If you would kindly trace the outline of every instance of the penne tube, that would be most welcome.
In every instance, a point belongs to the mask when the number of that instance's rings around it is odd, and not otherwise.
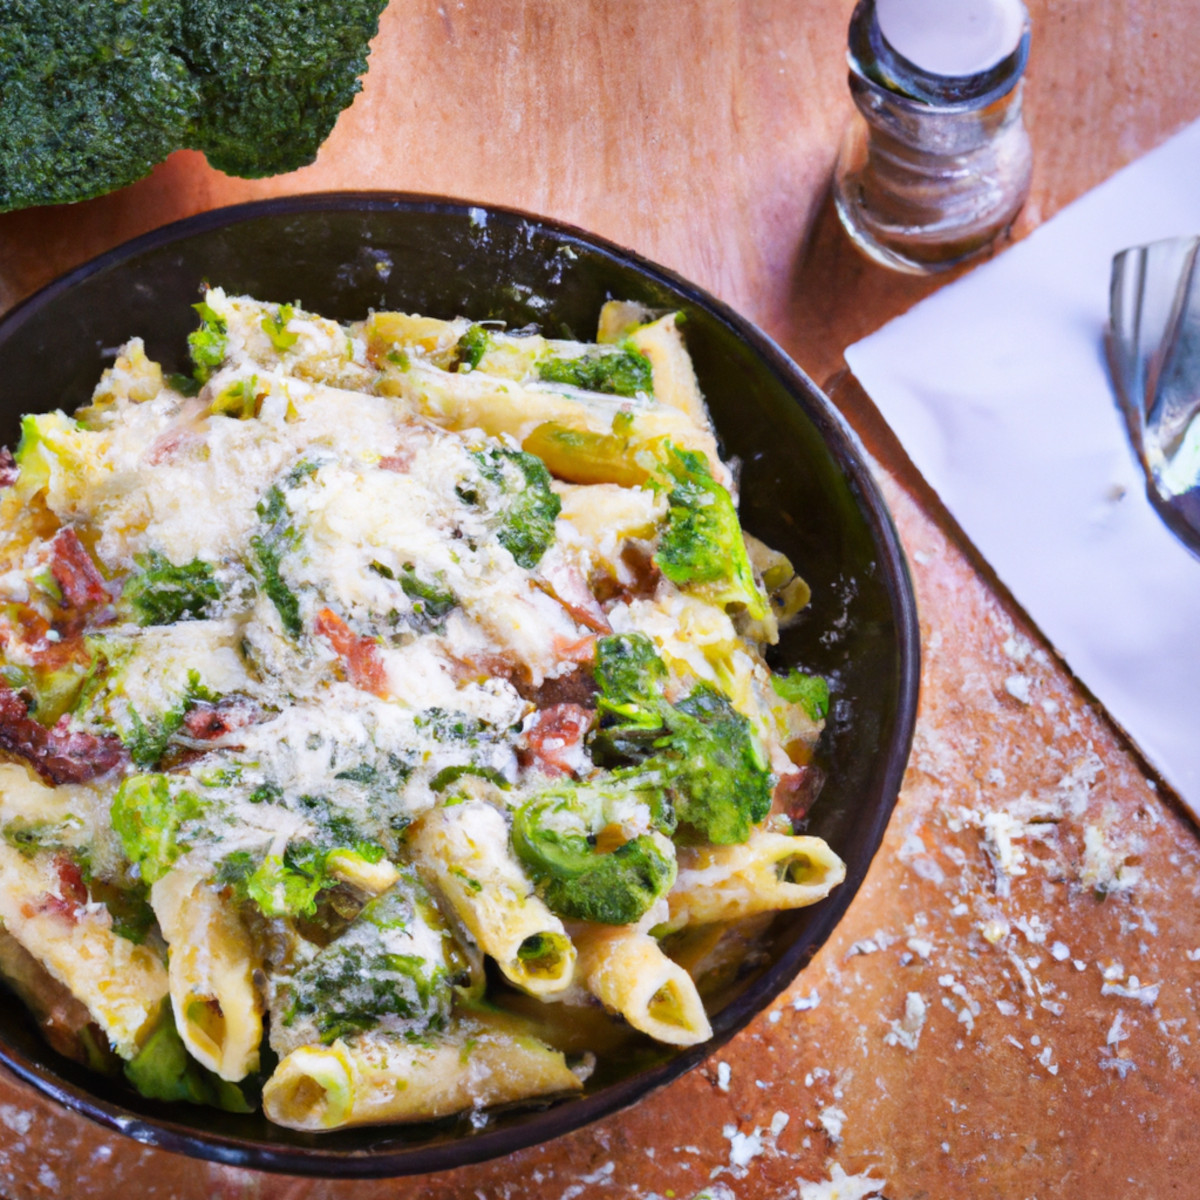
[[[88,902],[77,873],[72,878],[66,859],[45,851],[28,856],[0,841],[0,918],[6,930],[60,983],[85,1006],[122,1058],[132,1058],[168,989],[167,973],[152,947],[134,943],[113,933],[111,916],[102,904]]]
[[[700,390],[693,365],[678,325],[677,314],[672,313],[636,329],[626,338],[626,344],[644,354],[651,362],[654,396],[659,403],[676,408],[687,414],[697,426],[706,427],[710,424],[710,418]]]
[[[845,878],[845,865],[821,838],[769,832],[756,829],[745,844],[707,847],[681,851],[677,880],[668,898],[670,910],[669,927],[675,929],[691,924],[731,921],[758,913],[803,907],[820,901]]]
[[[107,1068],[113,1055],[101,1038],[93,1038],[94,1022],[88,1009],[10,934],[0,929],[0,974],[16,995],[31,1011],[48,1043],[59,1053],[78,1062],[100,1069]]]
[[[152,886],[151,903],[169,948],[169,994],[179,1034],[192,1057],[224,1079],[234,1083],[258,1068],[263,1026],[263,1004],[253,977],[261,966],[237,910],[204,881],[204,872],[178,866]]]
[[[612,434],[614,418],[627,414],[633,418],[627,437],[642,446],[663,438],[682,448],[699,451],[706,456],[715,479],[728,487],[731,478],[717,451],[715,439],[707,424],[696,422],[684,409],[654,402],[634,404],[622,397],[582,391],[544,383],[523,383],[490,377],[483,371],[453,374],[413,359],[403,369],[386,365],[378,387],[381,394],[399,396],[435,423],[451,430],[479,429],[491,436],[508,435],[523,443],[538,427],[550,423],[599,435]]]
[[[296,1049],[281,1061],[263,1091],[264,1112],[273,1122],[294,1129],[314,1132],[355,1125],[432,1120],[468,1109],[581,1090],[582,1083],[567,1066],[563,1055],[530,1036],[491,1029],[469,1020],[436,1040],[423,1042],[368,1035],[326,1046],[312,1045]]]
[[[531,881],[509,851],[507,826],[501,812],[485,801],[469,800],[425,814],[410,839],[417,866],[452,907],[458,919],[487,955],[492,956],[511,983],[534,996],[552,996],[570,987],[577,953],[562,923],[534,893]]]
[[[439,368],[447,368],[454,360],[459,340],[470,327],[470,322],[462,318],[447,321],[419,315],[388,311],[380,311],[372,314],[362,325],[369,356],[373,362],[383,362],[389,352],[414,349],[426,354]]]
[[[664,954],[655,939],[635,927],[588,926],[577,932],[579,948],[578,974],[588,988],[607,1008],[620,1013],[631,1026],[663,1043],[680,1046],[697,1044],[711,1037],[712,1030],[696,987],[688,973]]]

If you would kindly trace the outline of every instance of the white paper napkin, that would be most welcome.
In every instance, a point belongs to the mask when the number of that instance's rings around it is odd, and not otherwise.
[[[1200,231],[1200,125],[1198,121],[1079,200],[1009,251],[934,295],[845,352],[849,364],[918,467],[977,547],[1064,658],[1200,819],[1200,561],[1175,539],[1151,507],[1114,398],[1104,348],[1112,256],[1122,248]]]

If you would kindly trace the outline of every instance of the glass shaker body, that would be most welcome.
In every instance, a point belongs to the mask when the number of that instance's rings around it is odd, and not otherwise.
[[[858,111],[842,143],[834,178],[834,200],[840,219],[852,239],[868,256],[895,269],[922,274],[948,269],[986,250],[1010,226],[1028,194],[1033,156],[1021,112],[1022,75],[1028,55],[1029,33],[1027,21],[1015,50],[987,70],[961,78],[926,73],[892,49],[880,31],[873,0],[861,0],[851,20],[848,54],[850,90]]]

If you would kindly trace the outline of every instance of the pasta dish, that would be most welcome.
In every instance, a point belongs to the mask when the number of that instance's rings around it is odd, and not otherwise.
[[[551,339],[531,330],[378,311],[352,324],[210,289],[189,342],[193,375],[166,375],[136,337],[122,348],[85,409],[24,417],[19,448],[0,462],[0,970],[56,1048],[155,1097],[252,1111],[299,1131],[418,1120],[581,1091],[598,1061],[637,1037],[685,1047],[711,1036],[704,996],[736,974],[774,913],[818,901],[843,879],[844,866],[824,841],[795,831],[820,779],[812,758],[830,700],[825,680],[798,670],[773,674],[762,655],[809,599],[790,561],[740,529],[734,475],[721,457],[677,318],[613,300],[603,307],[595,343]]]

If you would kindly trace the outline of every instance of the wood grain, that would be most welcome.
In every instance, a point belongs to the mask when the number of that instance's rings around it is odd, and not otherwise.
[[[100,1132],[7,1078],[0,1079],[0,1192],[9,1197],[380,1198],[691,1196],[710,1181],[728,1184],[739,1200],[785,1200],[840,1167],[884,1180],[888,1199],[1195,1196],[1200,1168],[1200,844],[1171,798],[1156,791],[1135,754],[974,557],[853,380],[842,377],[844,347],[943,284],[891,275],[859,258],[841,234],[828,202],[828,178],[849,110],[843,54],[850,0],[755,0],[634,5],[626,1],[393,0],[382,24],[366,86],[311,168],[257,183],[224,178],[193,153],[177,154],[133,188],[84,204],[0,216],[0,310],[69,268],[135,234],[219,204],[306,190],[382,188],[446,194],[521,207],[583,225],[684,273],[760,323],[833,395],[872,450],[915,574],[925,655],[918,740],[895,817],[868,880],[835,937],[781,1001],[703,1068],[624,1114],[509,1160],[415,1181],[335,1184],[283,1179],[185,1160]],[[1018,237],[1200,113],[1200,4],[1195,0],[1036,0],[1025,106],[1036,153],[1033,194],[1013,233]],[[1131,886],[1101,899],[1089,874],[1101,851],[1123,866]],[[918,1032],[901,1024],[910,993],[926,1010]]]

